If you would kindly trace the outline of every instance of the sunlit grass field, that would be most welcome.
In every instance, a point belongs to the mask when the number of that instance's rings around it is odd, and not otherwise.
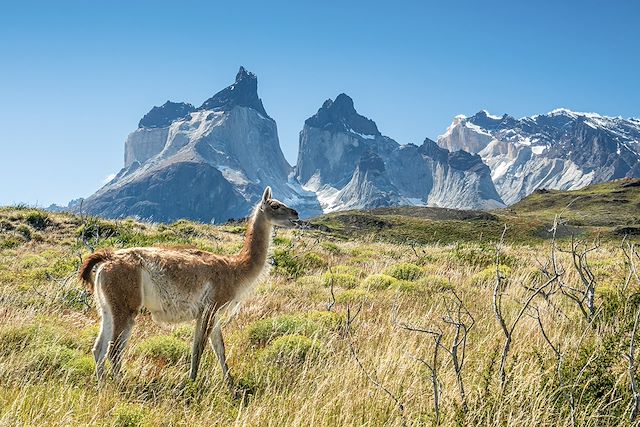
[[[223,328],[231,371],[236,383],[236,395],[226,388],[213,351],[207,348],[197,382],[188,381],[190,342],[193,324],[156,325],[144,310],[139,316],[123,362],[123,381],[108,379],[98,388],[91,349],[100,323],[93,303],[75,279],[76,270],[91,248],[157,245],[188,245],[218,253],[236,253],[242,245],[244,224],[211,226],[182,221],[166,226],[131,221],[109,221],[12,206],[0,209],[0,425],[102,425],[106,426],[205,425],[343,426],[414,425],[596,426],[628,425],[633,401],[628,356],[640,288],[636,267],[640,265],[630,239],[611,235],[594,246],[595,234],[584,235],[595,290],[594,314],[588,315],[553,282],[544,288],[554,253],[563,289],[583,289],[584,283],[573,262],[570,239],[528,239],[520,245],[518,231],[507,228],[503,244],[498,243],[500,233],[457,242],[443,239],[426,244],[410,239],[381,239],[374,232],[351,237],[314,230],[275,230],[269,275]],[[520,314],[506,358],[505,381],[501,382],[500,367],[505,338],[494,310],[497,274],[500,278],[499,291],[506,325],[510,327]],[[452,356],[457,343],[458,373]],[[434,365],[434,352],[438,338],[440,344]]]

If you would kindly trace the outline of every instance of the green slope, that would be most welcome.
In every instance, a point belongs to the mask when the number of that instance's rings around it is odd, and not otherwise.
[[[535,242],[551,237],[549,230],[552,226],[556,215],[561,219],[557,234],[561,239],[573,235],[586,236],[599,235],[605,238],[618,238],[626,234],[640,235],[640,180],[631,180],[622,180],[590,186],[574,191],[540,190],[508,208],[489,212],[417,207],[382,208],[362,211],[349,211],[327,214],[310,220],[312,225],[339,236],[378,239],[390,241],[423,243],[436,242],[448,243],[458,241],[496,241],[507,224],[507,241]]]

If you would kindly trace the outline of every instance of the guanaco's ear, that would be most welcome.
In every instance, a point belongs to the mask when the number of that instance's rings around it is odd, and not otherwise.
[[[267,186],[264,191],[262,199],[263,203],[266,202],[271,199],[272,194],[271,189],[269,186]]]

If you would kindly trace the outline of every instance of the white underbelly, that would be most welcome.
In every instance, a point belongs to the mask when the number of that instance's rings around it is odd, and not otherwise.
[[[154,321],[165,323],[179,323],[196,319],[203,305],[203,296],[206,285],[199,290],[183,291],[174,284],[161,278],[153,277],[146,271],[142,269],[142,304],[151,314]]]

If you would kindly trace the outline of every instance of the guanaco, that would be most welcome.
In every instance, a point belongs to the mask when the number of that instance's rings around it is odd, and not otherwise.
[[[288,227],[298,221],[298,212],[272,197],[271,190],[268,186],[249,219],[243,247],[238,255],[225,256],[195,249],[174,249],[154,247],[141,247],[118,250],[101,250],[87,257],[80,268],[79,277],[89,291],[94,293],[102,319],[100,331],[93,348],[98,382],[103,378],[105,360],[109,358],[114,376],[120,377],[121,359],[140,309],[145,306],[155,322],[174,323],[197,320],[193,340],[190,375],[191,381],[196,379],[202,353],[208,338],[218,358],[226,384],[231,387],[233,383],[227,363],[220,321],[223,312],[236,307],[255,287],[265,268],[274,225]]]

